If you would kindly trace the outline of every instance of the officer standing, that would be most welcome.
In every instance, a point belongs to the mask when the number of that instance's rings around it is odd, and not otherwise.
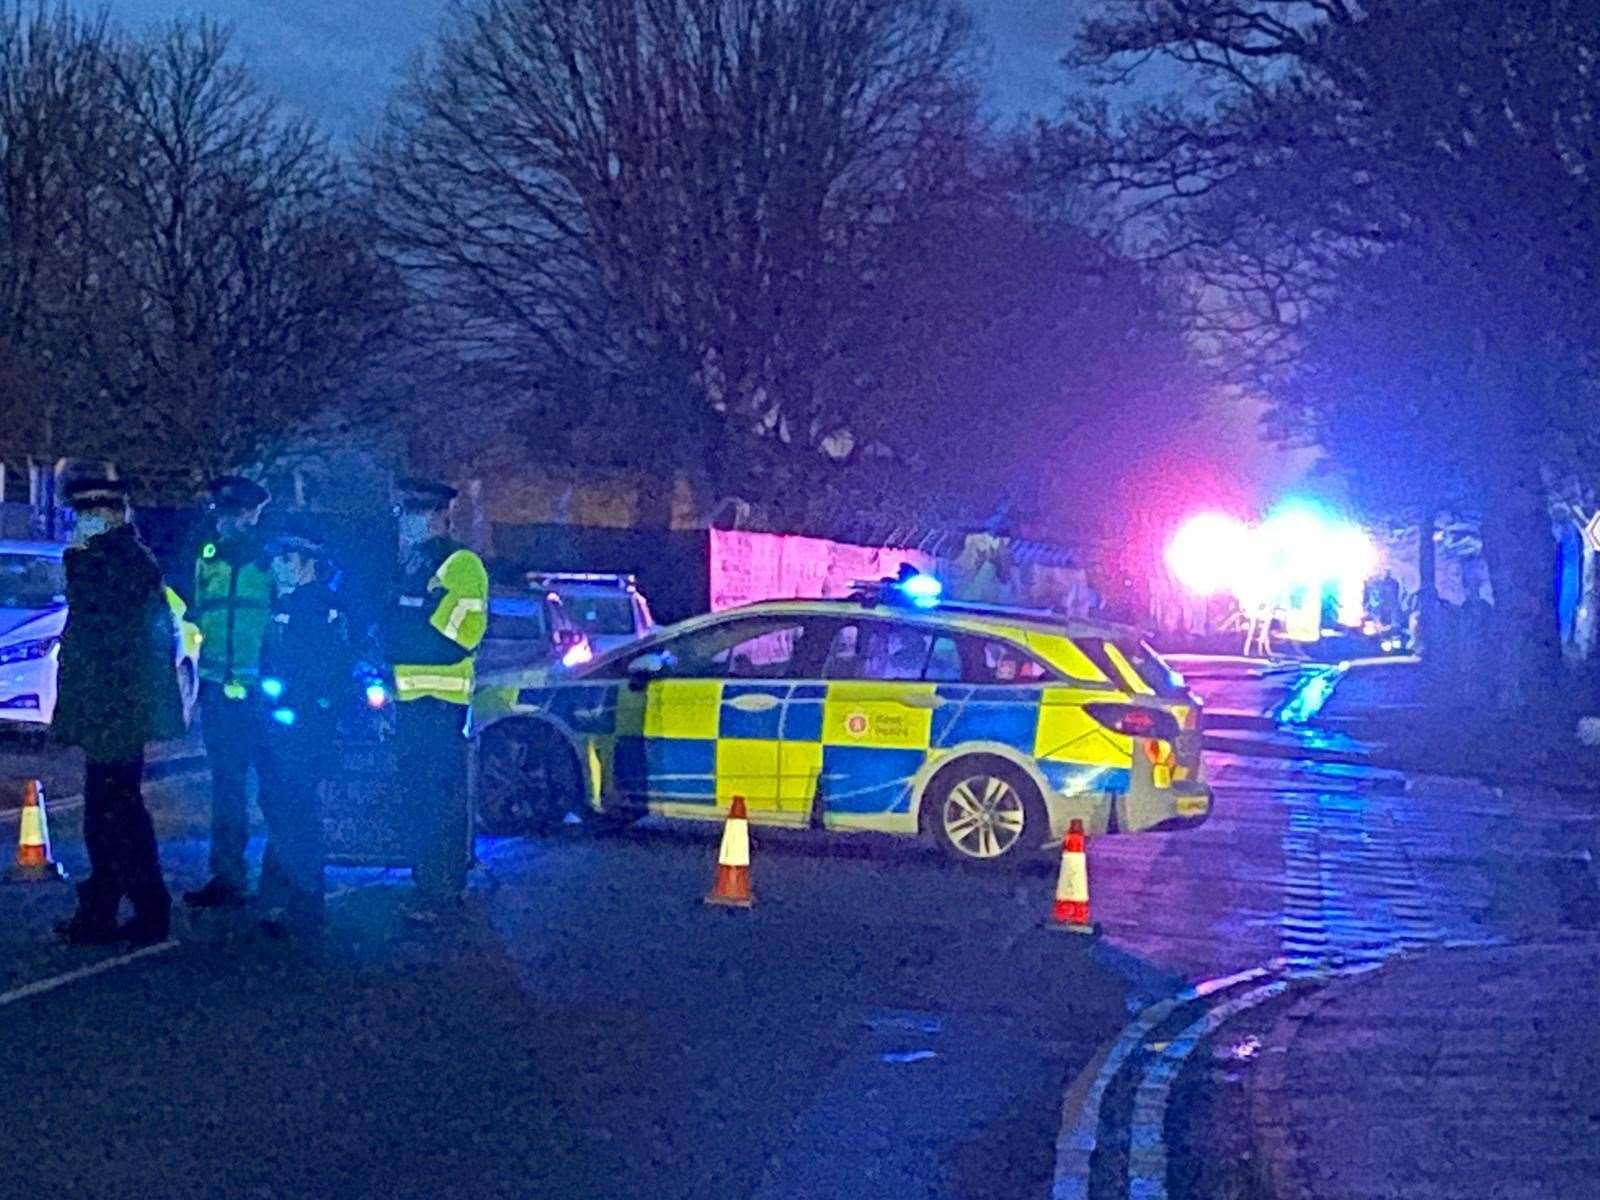
[[[353,658],[337,598],[324,580],[329,573],[322,541],[308,525],[292,525],[268,544],[276,593],[263,646],[260,668],[259,802],[269,830],[262,863],[259,895],[265,931],[275,935],[314,936],[321,929],[324,907],[322,788],[336,770],[338,715],[353,690]]]
[[[211,486],[215,536],[203,545],[196,560],[193,611],[203,637],[200,660],[202,730],[212,781],[212,816],[209,881],[200,889],[184,893],[185,902],[196,907],[239,907],[244,901],[247,878],[245,855],[248,839],[247,779],[256,759],[260,698],[257,692],[259,667],[272,590],[267,558],[255,528],[270,494],[257,483],[239,476],[217,478]]]
[[[73,945],[99,945],[121,940],[147,945],[167,939],[172,905],[161,872],[152,822],[141,795],[146,743],[183,736],[185,721],[175,666],[176,631],[159,567],[130,522],[126,486],[115,480],[83,479],[67,484],[64,498],[77,515],[74,544],[64,555],[68,616],[59,651],[58,696],[51,733],[61,743],[83,748],[85,763],[83,831],[92,874],[78,888],[77,912],[56,928]],[[124,898],[133,905],[133,918],[119,927],[117,914]]]
[[[414,838],[414,873],[420,904],[409,915],[430,921],[463,896],[471,830],[468,808],[466,727],[474,679],[474,657],[487,625],[488,575],[479,556],[450,538],[450,511],[457,491],[441,482],[403,479],[398,488],[399,552],[393,599],[384,618],[384,644],[394,683],[399,784]]]

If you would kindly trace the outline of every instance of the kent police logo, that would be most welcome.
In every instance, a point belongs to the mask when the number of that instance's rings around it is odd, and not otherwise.
[[[863,712],[858,711],[849,714],[845,721],[845,730],[851,737],[861,737],[865,735],[869,726],[868,716]]]

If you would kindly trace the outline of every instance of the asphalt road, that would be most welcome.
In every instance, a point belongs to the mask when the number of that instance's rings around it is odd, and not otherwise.
[[[0,1197],[50,1190],[75,1197],[753,1197],[996,1198],[1129,1194],[1117,1086],[1108,1089],[1093,1173],[1077,1193],[1064,1137],[1097,1057],[1141,1011],[1185,985],[1248,970],[1310,974],[1427,946],[1546,935],[1567,925],[1591,880],[1578,858],[1595,826],[1589,813],[1541,795],[1290,760],[1212,756],[1216,816],[1190,835],[1103,838],[1090,847],[1092,899],[1107,936],[1096,942],[1044,930],[1055,864],[997,874],[955,868],[918,845],[873,839],[756,833],[753,911],[706,909],[716,831],[647,824],[618,836],[482,842],[469,903],[458,922],[417,932],[398,916],[410,885],[399,873],[335,870],[329,941],[318,955],[256,938],[242,916],[182,916],[174,945],[135,960],[54,945],[48,923],[71,908],[69,888],[0,886],[0,1025],[8,1040],[0,1071],[13,1157]],[[167,778],[149,789],[167,869],[177,888],[200,882],[204,868],[204,778]],[[51,812],[58,858],[82,871],[77,809]]]

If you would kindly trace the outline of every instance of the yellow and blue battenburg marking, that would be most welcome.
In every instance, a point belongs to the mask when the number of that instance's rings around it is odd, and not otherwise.
[[[1105,693],[1051,685],[1000,687],[881,681],[806,683],[667,679],[639,691],[617,681],[522,688],[516,704],[554,717],[595,752],[601,793],[685,806],[727,806],[733,794],[744,794],[752,807],[804,822],[818,801],[826,814],[843,817],[909,815],[917,781],[932,760],[963,749],[1003,747],[1033,761],[1052,790],[1065,795],[1124,792],[1129,788],[1132,739],[1105,729],[1083,711],[1082,704]]]

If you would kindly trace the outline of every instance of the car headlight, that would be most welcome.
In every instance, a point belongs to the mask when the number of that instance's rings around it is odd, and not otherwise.
[[[15,643],[0,649],[0,665],[12,664],[20,662],[40,659],[49,655],[59,644],[60,637],[49,637]]]

